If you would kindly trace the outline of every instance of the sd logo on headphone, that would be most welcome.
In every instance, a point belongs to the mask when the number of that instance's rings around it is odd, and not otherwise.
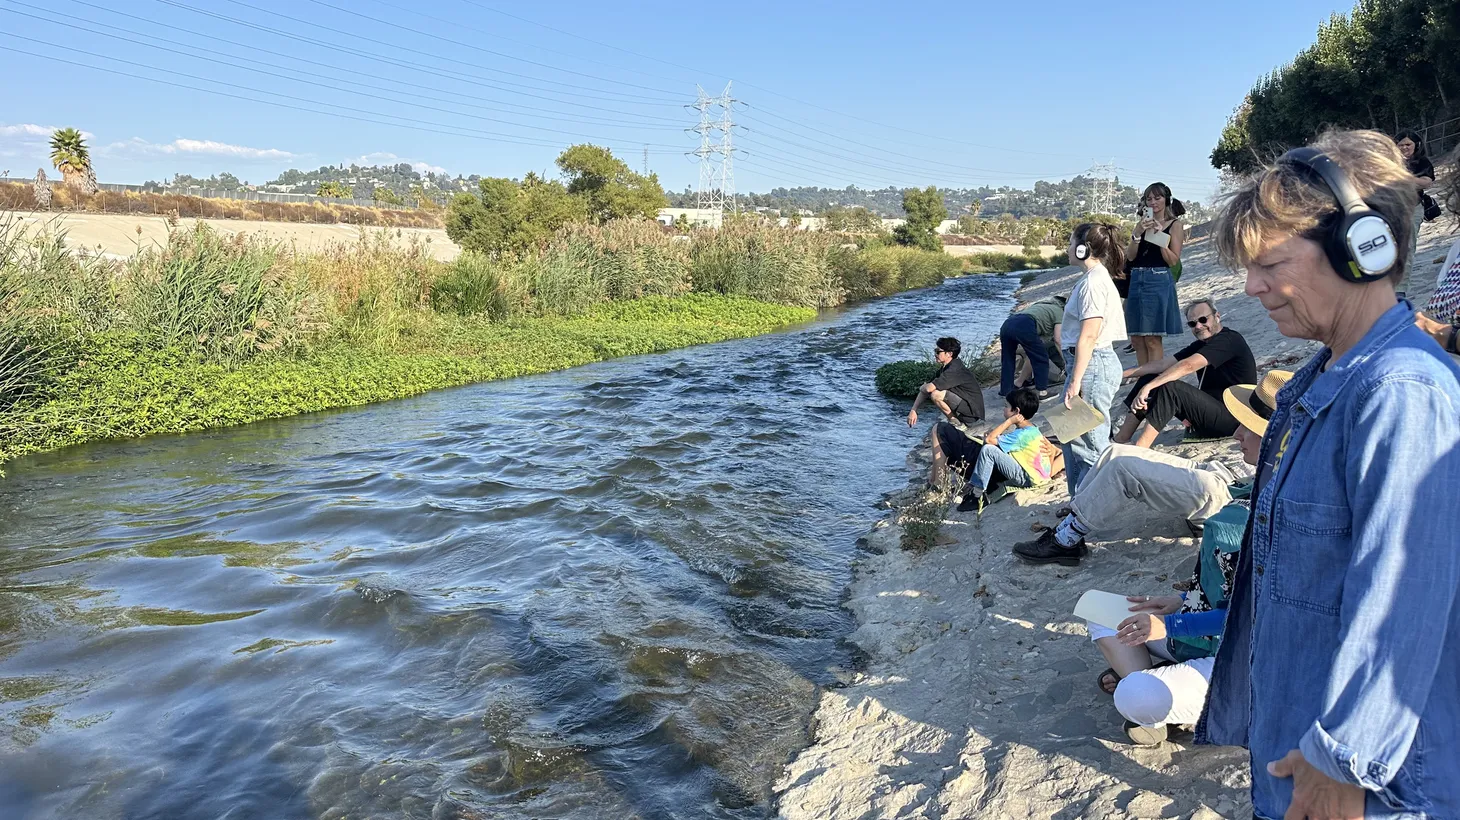
[[[1324,233],[1321,241],[1333,269],[1345,280],[1357,283],[1377,281],[1386,277],[1398,262],[1398,249],[1393,230],[1385,218],[1364,203],[1344,171],[1331,158],[1314,148],[1304,147],[1288,151],[1278,161],[1309,170],[1321,179],[1338,200],[1340,211],[1326,218],[1317,228]]]

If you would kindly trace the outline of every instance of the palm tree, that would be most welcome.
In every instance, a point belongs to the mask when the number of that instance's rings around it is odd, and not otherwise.
[[[69,185],[79,184],[87,178],[87,173],[91,167],[89,151],[79,130],[72,128],[63,128],[55,131],[51,139],[51,159],[55,167],[62,175],[65,183]]]

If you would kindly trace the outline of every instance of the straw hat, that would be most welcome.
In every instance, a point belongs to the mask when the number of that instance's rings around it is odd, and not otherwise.
[[[1276,396],[1279,391],[1294,375],[1291,371],[1272,370],[1265,375],[1259,385],[1236,385],[1228,388],[1223,394],[1224,403],[1229,412],[1235,417],[1242,426],[1259,435],[1265,435],[1268,420],[1276,408]]]

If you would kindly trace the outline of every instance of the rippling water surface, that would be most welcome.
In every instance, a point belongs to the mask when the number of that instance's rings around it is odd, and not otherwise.
[[[444,391],[402,401],[200,434],[80,447],[12,462],[0,484],[0,813],[7,817],[170,818],[764,817],[777,768],[804,742],[817,687],[852,662],[840,640],[854,625],[839,606],[856,540],[879,515],[874,502],[905,481],[904,457],[918,434],[901,422],[907,406],[880,398],[870,383],[875,366],[894,358],[927,356],[936,336],[951,333],[982,347],[1007,309],[1014,279],[977,276],[834,314],[786,333]]]

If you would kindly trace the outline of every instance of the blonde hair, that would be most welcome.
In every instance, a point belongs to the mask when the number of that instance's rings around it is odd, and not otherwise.
[[[1243,267],[1270,245],[1295,235],[1322,242],[1322,231],[1341,209],[1336,197],[1320,177],[1300,165],[1279,162],[1259,171],[1223,200],[1212,231],[1221,261],[1232,268]],[[1373,210],[1386,219],[1394,235],[1398,257],[1390,275],[1401,273],[1408,261],[1413,212],[1419,201],[1420,182],[1409,170],[1392,138],[1373,130],[1346,131],[1328,130],[1310,146],[1323,152],[1345,172],[1361,199]]]

